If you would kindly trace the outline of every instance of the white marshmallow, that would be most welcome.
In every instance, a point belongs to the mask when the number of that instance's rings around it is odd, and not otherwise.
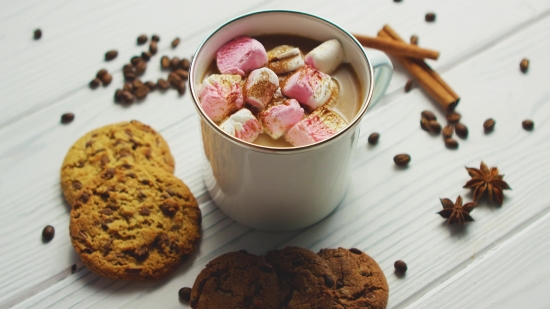
[[[262,128],[260,124],[253,114],[247,108],[243,108],[231,116],[223,122],[220,126],[221,129],[231,135],[248,142],[253,142],[258,136],[262,132]]]
[[[322,72],[327,74],[331,74],[338,66],[338,65],[344,61],[344,51],[342,46],[337,39],[333,39],[323,43],[312,50],[305,56],[305,62],[315,68]]]
[[[245,101],[259,110],[263,110],[272,100],[275,92],[279,86],[279,80],[277,75],[271,70],[267,68],[261,68],[252,71],[247,78],[244,89],[244,97]]]
[[[287,45],[283,45],[275,48],[267,52],[268,62],[268,67],[276,73],[281,74],[291,72],[296,70],[304,65],[304,61],[303,56],[299,48]]]

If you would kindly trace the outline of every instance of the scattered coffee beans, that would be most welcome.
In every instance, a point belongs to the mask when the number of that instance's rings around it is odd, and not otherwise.
[[[521,72],[526,73],[528,71],[529,65],[529,60],[526,58],[525,58],[521,60],[520,64],[520,68]]]
[[[127,72],[135,72],[135,69],[133,65],[131,64],[127,64],[125,65],[124,65],[122,70],[124,73]]]
[[[161,67],[162,69],[166,69],[170,68],[170,63],[171,65],[170,59],[166,56],[162,56],[161,61],[160,59]]]
[[[184,82],[183,81],[179,75],[174,72],[173,72],[169,74],[168,78],[168,82],[175,88],[180,82]]]
[[[149,87],[142,84],[142,86],[138,87],[134,92],[135,95],[138,100],[142,100],[143,99],[147,96],[150,91]]]
[[[189,70],[190,66],[190,62],[189,60],[184,58],[184,59],[181,60],[180,64],[180,68],[184,70]]]
[[[151,40],[155,42],[159,42],[160,41],[160,37],[157,35],[152,35],[152,36]]]
[[[112,79],[112,75],[108,73],[104,74],[102,78],[101,79],[101,80],[103,84],[103,86],[107,86],[111,83]]]
[[[90,88],[92,89],[96,89],[99,85],[101,83],[100,79],[96,78],[94,78],[89,84]]]
[[[412,80],[408,80],[404,88],[404,90],[407,94],[412,88],[412,84],[413,82]]]
[[[123,90],[121,89],[117,89],[115,92],[114,98],[115,102],[119,103],[123,101]]]
[[[450,138],[451,138],[454,132],[454,129],[452,125],[446,125],[442,130],[442,134],[445,139]]]
[[[149,61],[151,59],[152,55],[150,52],[142,52],[141,57],[144,61]]]
[[[427,13],[425,16],[425,20],[428,22],[434,22],[436,20],[436,16],[435,13]]]
[[[153,41],[150,43],[149,50],[153,55],[157,53],[158,49],[157,45],[157,41]]]
[[[436,120],[436,116],[430,111],[426,110],[421,113],[422,118],[424,118],[428,120]]]
[[[526,130],[530,131],[533,130],[534,126],[534,122],[530,120],[524,120],[522,123],[522,127]]]
[[[402,274],[406,272],[408,268],[406,263],[404,261],[400,260],[399,260],[394,263],[394,265],[395,271]]]
[[[439,134],[441,131],[441,125],[435,120],[430,120],[429,122],[428,120],[428,125],[432,133]]]
[[[159,78],[157,82],[157,84],[158,88],[162,90],[166,90],[168,89],[170,85],[165,79]]]
[[[45,242],[49,242],[50,241],[54,238],[55,232],[54,226],[48,225],[43,229],[42,234],[42,238]]]
[[[148,90],[152,91],[156,89],[156,85],[155,83],[151,81],[148,81],[144,84],[150,89]]]
[[[131,92],[133,92],[134,89],[133,82],[125,82],[123,89],[126,91]]]
[[[102,79],[103,76],[108,73],[106,69],[103,69],[99,70],[96,74],[96,76],[98,79]]]
[[[380,136],[379,133],[371,133],[373,134],[369,135],[368,139],[368,143],[372,145],[376,145],[378,142]]]
[[[486,133],[492,132],[494,130],[495,122],[491,117],[490,119],[488,119],[484,122],[483,126]]]
[[[142,61],[142,58],[138,56],[133,56],[130,61],[132,65],[135,65],[133,66],[138,65],[136,64]]]
[[[147,63],[143,60],[139,62],[135,65],[136,74],[138,75],[142,75],[145,71],[147,67]]]
[[[41,29],[36,29],[34,32],[34,39],[37,40],[41,38],[42,37],[42,33]]]
[[[461,120],[461,115],[459,113],[455,112],[452,112],[446,115],[446,117],[447,121],[451,123],[456,123]]]
[[[176,48],[179,44],[180,43],[180,39],[179,38],[175,38],[171,43],[172,48]]]
[[[178,57],[175,57],[171,59],[170,64],[170,68],[173,70],[177,70],[179,66],[181,61]]]
[[[189,75],[188,71],[186,71],[182,69],[178,69],[173,72],[173,73],[177,74],[181,79],[185,81],[186,80],[188,79],[188,75]]]
[[[116,50],[111,50],[107,52],[106,52],[105,56],[105,60],[108,61],[110,61],[114,59],[118,56],[118,51]]]
[[[139,79],[137,79],[132,82],[133,89],[136,89],[144,85]]]
[[[189,302],[190,300],[191,295],[191,291],[192,289],[188,287],[184,287],[180,289],[178,293],[180,299],[184,301]]]
[[[146,35],[143,34],[141,35],[137,38],[137,43],[138,45],[142,45],[146,43],[148,39]]]
[[[175,87],[179,94],[179,95],[183,95],[185,93],[186,89],[186,83],[182,81],[183,82],[178,83]]]
[[[455,125],[455,129],[456,135],[463,139],[467,138],[468,134],[468,130],[466,126],[464,124],[460,123],[456,123]]]
[[[431,132],[429,125],[429,120],[425,119],[427,118],[422,118],[420,122],[421,128],[426,131],[429,132]]]
[[[410,43],[414,45],[418,45],[418,40],[419,40],[417,35],[412,35],[410,38]]]
[[[73,121],[75,117],[76,116],[72,113],[66,113],[61,116],[61,123],[63,124],[67,124]]]
[[[396,165],[403,167],[408,165],[411,159],[411,157],[407,154],[399,154],[394,157],[394,161]]]
[[[126,104],[131,104],[134,100],[134,96],[131,92],[125,91],[123,91],[122,94],[122,101]]]
[[[451,138],[446,138],[444,142],[446,147],[450,149],[457,149],[458,147],[458,142],[455,140]]]

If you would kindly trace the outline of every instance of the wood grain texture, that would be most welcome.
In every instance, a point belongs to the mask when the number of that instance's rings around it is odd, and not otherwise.
[[[8,49],[0,48],[0,74],[4,77],[15,76],[13,82],[0,84],[0,230],[3,237],[0,259],[0,307],[37,308],[96,307],[181,308],[176,292],[183,286],[191,286],[196,276],[208,261],[222,253],[242,249],[258,254],[293,244],[316,250],[326,247],[359,247],[376,259],[386,274],[390,287],[389,308],[402,308],[418,300],[424,305],[422,296],[467,269],[471,263],[493,249],[496,243],[505,243],[519,230],[550,210],[547,202],[550,195],[543,187],[550,179],[547,167],[550,162],[549,134],[550,92],[547,85],[550,69],[548,58],[550,26],[547,1],[509,1],[506,6],[495,2],[452,1],[448,6],[435,1],[396,4],[390,1],[378,4],[352,1],[357,10],[336,11],[333,6],[293,1],[242,3],[238,6],[218,7],[204,23],[205,15],[184,12],[201,12],[219,2],[167,3],[165,8],[153,3],[132,4],[128,2],[79,4],[60,2],[0,4],[0,43],[10,39]],[[344,201],[333,214],[315,226],[293,233],[266,233],[248,229],[227,218],[209,199],[202,181],[202,149],[198,127],[198,118],[188,94],[180,98],[175,92],[153,93],[143,102],[126,108],[113,104],[112,94],[122,78],[119,71],[110,87],[91,91],[84,86],[102,64],[102,54],[108,45],[125,41],[113,69],[141,49],[134,46],[137,34],[158,32],[167,47],[158,54],[190,55],[206,34],[226,19],[245,11],[277,7],[309,11],[330,18],[354,32],[374,33],[385,23],[390,23],[406,38],[408,32],[419,34],[422,45],[441,49],[443,76],[463,98],[458,108],[471,133],[456,151],[446,150],[440,137],[430,136],[419,128],[420,111],[434,109],[440,120],[444,117],[418,88],[407,94],[395,90],[384,98],[381,105],[367,114],[355,154],[353,179]],[[65,152],[78,137],[97,126],[136,118],[160,131],[171,147],[176,161],[176,175],[185,181],[200,202],[203,213],[203,236],[198,252],[171,277],[160,283],[117,282],[98,277],[83,268],[73,275],[67,270],[79,261],[68,239],[68,206],[63,202],[58,174]],[[469,178],[463,166],[478,166],[481,160],[500,168],[513,190],[505,192],[506,199],[502,209],[483,204],[471,214],[477,220],[463,229],[447,227],[435,213],[440,210],[439,197],[471,196],[462,186]],[[44,42],[26,42],[35,26],[22,31],[20,26],[33,20],[45,20],[62,31],[47,45],[48,30],[44,25]],[[394,168],[393,155],[404,152],[413,156],[410,167],[403,170]],[[401,279],[393,276],[393,261],[403,258],[409,265],[407,276]],[[56,236],[51,243],[43,244],[40,239],[41,229],[48,224],[56,226]],[[68,111],[76,113],[75,121],[67,126],[59,124],[59,115]],[[496,120],[495,132],[483,134],[482,122],[490,116]],[[365,146],[368,135],[375,130],[382,134],[377,146]],[[524,57],[531,59],[531,68],[526,76],[519,71],[519,61]],[[438,13],[438,21],[432,25],[422,21],[427,9]],[[521,129],[521,121],[527,118],[535,120],[535,130],[531,133]],[[174,53],[167,45],[177,34],[183,41]],[[163,75],[159,70],[147,70],[145,80]],[[40,53],[60,56],[36,62]],[[65,15],[70,17],[63,27],[54,20]],[[30,73],[40,63],[39,77]],[[394,85],[405,77],[398,72]],[[41,47],[28,47],[29,43],[45,44]],[[456,27],[465,20],[470,22],[463,28]],[[182,24],[194,30],[181,31]],[[450,32],[458,39],[447,39]],[[71,44],[70,51],[60,49]],[[184,39],[182,33],[193,33]]]

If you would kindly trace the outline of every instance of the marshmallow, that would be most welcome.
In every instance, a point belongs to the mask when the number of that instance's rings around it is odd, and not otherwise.
[[[286,45],[282,45],[275,48],[267,52],[268,60],[268,67],[276,73],[281,74],[291,72],[296,70],[304,65],[304,61],[303,56],[299,48],[291,46]]]
[[[304,111],[296,100],[292,99],[283,101],[282,103],[272,105],[267,109],[259,113],[260,120],[264,127],[264,131],[274,139],[277,139],[283,135],[304,117]]]
[[[244,103],[242,93],[242,81],[240,75],[227,75],[213,74],[204,80],[199,91],[199,99],[202,108],[208,117],[214,121],[221,121],[233,112],[242,108]]]
[[[333,39],[323,43],[312,50],[305,56],[305,62],[323,73],[330,74],[337,68],[339,64],[343,62],[344,58],[344,51],[342,46],[338,40]]]
[[[253,142],[258,136],[262,131],[262,127],[258,121],[250,111],[249,109],[243,108],[231,116],[223,122],[220,126],[222,130],[229,134],[247,142]]]
[[[341,130],[347,125],[344,119],[336,113],[325,107],[321,107],[315,111],[306,118],[302,120],[292,127],[285,135],[285,139],[294,146],[302,146],[307,145],[321,141],[331,137]]]
[[[216,56],[217,67],[222,74],[236,74],[244,76],[249,72],[253,70],[264,66],[267,62],[267,54],[263,45],[258,41],[249,37],[238,37],[224,45],[217,51]]]
[[[260,68],[251,72],[247,78],[244,88],[244,98],[245,102],[262,111],[272,100],[275,92],[279,87],[279,80],[277,75],[271,70],[267,68]]]
[[[283,94],[287,97],[296,99],[300,103],[305,105],[311,112],[326,103],[331,97],[333,95],[335,86],[331,79],[331,76],[321,72],[308,65],[305,65],[288,77],[281,88]]]

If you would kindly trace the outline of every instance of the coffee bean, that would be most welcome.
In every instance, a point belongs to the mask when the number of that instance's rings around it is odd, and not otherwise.
[[[412,35],[410,38],[410,43],[414,45],[418,45],[418,40],[419,40],[417,35]]]
[[[156,85],[155,83],[151,81],[147,81],[145,84],[150,90],[151,91],[152,91],[156,89]]]
[[[378,143],[379,137],[380,136],[379,133],[371,133],[373,134],[369,135],[368,139],[368,143],[372,145],[374,145]]]
[[[136,74],[138,75],[142,75],[145,71],[147,67],[147,63],[145,61],[141,61],[135,65],[136,70]]]
[[[180,43],[180,39],[176,37],[171,43],[172,48],[176,48],[179,44]]]
[[[140,87],[144,85],[139,79],[137,79],[133,81],[132,84],[134,90],[135,90]]]
[[[447,122],[448,120],[451,123],[455,123],[459,121],[460,121],[461,117],[462,116],[458,113],[456,112],[452,112],[446,115]]]
[[[411,160],[411,157],[407,154],[399,154],[394,157],[394,161],[396,165],[403,167],[403,166],[407,166]]]
[[[132,82],[125,82],[123,89],[126,91],[131,92],[135,91],[134,90],[134,87]]]
[[[146,35],[142,34],[143,35],[138,36],[137,41],[137,45],[142,45],[146,43],[148,39],[148,37]]]
[[[55,232],[54,226],[48,225],[43,229],[42,234],[42,238],[45,242],[49,242],[50,241],[54,238]]]
[[[118,54],[118,51],[114,50],[109,50],[111,51],[106,52],[105,56],[105,60],[108,61],[112,60],[116,58]]]
[[[402,274],[406,272],[408,268],[406,263],[404,261],[400,260],[399,260],[394,263],[394,265],[395,271]]]
[[[178,75],[181,79],[185,81],[186,80],[188,79],[188,75],[189,75],[188,71],[186,71],[182,69],[178,69],[173,72]]]
[[[125,91],[123,91],[122,94],[122,99],[125,104],[131,104],[134,100],[134,96],[131,92]]]
[[[457,149],[458,147],[458,142],[455,140],[451,138],[446,138],[444,142],[446,147],[450,149]]]
[[[152,35],[152,36],[151,40],[155,42],[159,42],[160,41],[160,37],[157,35]]]
[[[408,80],[404,88],[404,90],[407,94],[412,88],[412,84],[413,82],[412,80]]]
[[[442,130],[442,134],[444,138],[451,138],[454,132],[454,129],[452,125],[446,125]]]
[[[61,123],[63,124],[67,124],[73,121],[75,117],[76,116],[72,113],[66,113],[61,116]]]
[[[190,61],[187,59],[185,58],[181,60],[180,64],[180,68],[184,70],[188,71],[190,67]]]
[[[393,0],[393,2],[401,2],[403,0]]]
[[[429,122],[428,120],[428,125],[431,131],[432,132],[438,134],[441,132],[441,125],[435,120],[430,120]]]
[[[420,122],[420,125],[423,130],[427,132],[431,132],[429,125],[429,121],[427,119],[423,118],[422,118]]]
[[[117,89],[115,92],[114,98],[115,102],[119,103],[123,101],[123,90],[121,89]]]
[[[421,117],[426,119],[429,120],[436,120],[436,117],[433,112],[426,110],[421,113]]]
[[[159,78],[157,82],[157,87],[158,85],[159,89],[163,90],[167,90],[169,88],[170,84],[165,80],[161,78]]]
[[[494,130],[495,122],[491,117],[490,119],[488,119],[484,122],[483,126],[486,133],[492,132]]]
[[[530,120],[524,120],[522,123],[522,127],[526,130],[530,131],[534,129],[534,122]]]
[[[149,61],[151,59],[152,55],[150,52],[142,52],[141,57],[144,61]]]
[[[179,94],[179,95],[183,95],[185,93],[186,89],[186,83],[183,81],[182,81],[175,86],[175,87],[177,90]]]
[[[526,73],[528,71],[529,65],[529,60],[526,58],[525,58],[521,60],[520,64],[520,68],[521,72]]]
[[[150,91],[149,87],[142,85],[142,86],[136,89],[134,93],[137,99],[140,100],[144,99],[148,94]]]
[[[101,81],[99,80],[101,79],[95,78],[91,81],[90,80],[89,87],[92,89],[96,89],[99,85]]]
[[[172,58],[170,62],[170,66],[172,70],[177,70],[179,66],[181,61],[178,57],[173,57],[175,58]]]
[[[184,301],[189,302],[191,297],[191,288],[187,287],[184,287],[180,289],[178,293],[180,299]]]
[[[77,265],[75,264],[73,264],[71,268],[71,274],[74,274],[77,270]]]
[[[99,70],[96,74],[96,76],[98,79],[102,79],[103,76],[108,73],[106,69],[103,69]]]
[[[108,73],[104,74],[101,80],[103,84],[103,86],[107,86],[111,83],[112,79],[112,75]]]
[[[36,29],[34,32],[34,39],[37,40],[41,38],[42,37],[42,33],[41,29]]]
[[[150,43],[149,50],[153,55],[157,53],[158,49],[156,41],[154,41]]]
[[[164,69],[168,69],[170,66],[170,59],[166,56],[162,56],[161,61],[160,59],[161,68]]]
[[[466,126],[464,124],[460,123],[456,123],[455,125],[455,129],[456,135],[463,139],[467,138],[468,134],[468,130]]]
[[[169,74],[168,78],[168,82],[175,88],[182,80],[176,73],[173,72]]]
[[[425,16],[425,20],[428,22],[434,22],[436,20],[436,16],[435,13],[427,13]]]
[[[135,72],[135,67],[131,64],[127,64],[125,65],[124,65],[122,70],[123,70],[124,73],[129,72]]]
[[[140,56],[133,56],[131,59],[131,64],[135,66],[136,65],[143,60]]]

